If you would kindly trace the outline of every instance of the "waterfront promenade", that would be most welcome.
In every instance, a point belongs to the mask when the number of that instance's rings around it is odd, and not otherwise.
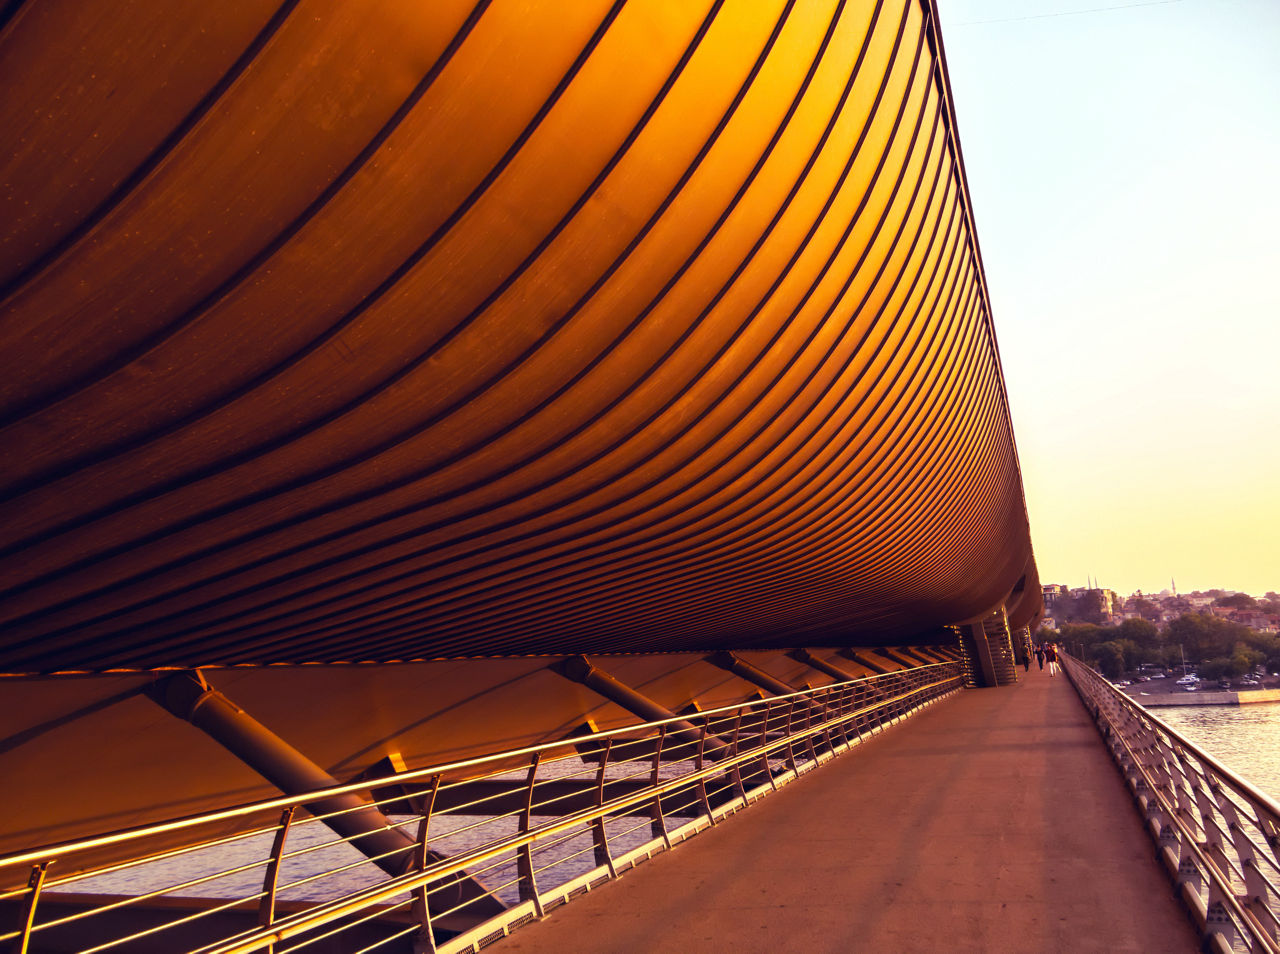
[[[1033,670],[1015,686],[966,692],[931,708],[687,843],[516,932],[501,948],[526,954],[787,951],[1193,952],[1200,946],[1160,867],[1124,784],[1066,677]]]

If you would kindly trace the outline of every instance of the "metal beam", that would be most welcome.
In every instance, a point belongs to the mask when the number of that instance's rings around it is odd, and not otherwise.
[[[706,657],[707,661],[775,695],[790,695],[804,690],[789,685],[772,676],[733,653],[725,650]]]
[[[839,682],[851,681],[865,677],[852,674],[830,663],[815,656],[806,649],[791,650],[788,655],[795,660],[820,672]]]
[[[840,650],[839,655],[852,660],[878,674],[887,674],[893,671],[857,652],[847,648]]]
[[[919,662],[911,658],[900,651],[896,651],[892,649],[882,647],[877,649],[876,652],[883,657],[905,668],[914,668],[919,665]]]
[[[300,795],[342,784],[229,700],[226,696],[210,687],[199,672],[185,672],[164,679],[152,686],[148,693],[169,712],[199,728],[288,795]],[[412,858],[414,841],[390,823],[380,810],[353,793],[320,799],[305,806],[314,816],[323,817],[327,825],[378,864],[389,876],[404,874]]]
[[[209,685],[199,671],[185,671],[156,682],[147,691],[151,698],[172,714],[200,729],[286,794],[297,795],[340,786],[340,782]],[[379,808],[353,792],[306,802],[304,807],[393,878],[414,867],[416,843],[392,824]],[[452,912],[466,905],[457,922],[481,921],[506,909],[479,880],[463,875],[452,881],[451,890],[438,892],[431,904]],[[428,861],[442,860],[445,856],[430,850],[425,854]]]
[[[696,746],[704,735],[704,729],[687,720],[680,719],[677,714],[595,666],[584,654],[563,659],[549,667],[561,676],[584,685],[610,701],[649,722],[672,720],[668,729],[668,737],[680,743]],[[730,744],[708,732],[703,743],[703,756],[709,760],[728,758],[733,753]]]
[[[776,678],[730,651],[721,651],[706,657],[708,661],[744,680],[754,684],[766,691],[779,696],[792,695],[805,692],[808,687],[796,688]],[[830,715],[830,708],[804,695],[799,701],[812,712],[822,716]]]

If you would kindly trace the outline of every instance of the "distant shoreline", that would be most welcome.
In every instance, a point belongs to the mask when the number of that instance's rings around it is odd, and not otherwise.
[[[1178,706],[1240,705],[1269,702],[1280,702],[1280,688],[1224,689],[1189,692],[1177,687],[1173,679],[1161,679],[1130,686],[1121,690],[1145,707]]]

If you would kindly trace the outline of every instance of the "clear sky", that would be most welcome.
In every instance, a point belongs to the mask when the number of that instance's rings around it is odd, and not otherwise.
[[[1134,5],[1128,0],[938,0],[958,120],[1019,447],[1041,581],[1083,585],[1088,573],[1117,592],[1160,591],[1176,579],[1179,592],[1220,587],[1260,594],[1280,588],[1280,0],[1190,0]]]

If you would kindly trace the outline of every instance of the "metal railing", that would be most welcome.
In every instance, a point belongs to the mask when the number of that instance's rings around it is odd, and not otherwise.
[[[909,714],[963,688],[959,662],[945,662],[689,715],[470,759],[33,850],[0,859],[0,903],[9,919],[0,946],[11,950],[154,951],[197,950],[206,954],[260,951],[476,951],[515,928],[721,820]],[[405,834],[397,840],[336,836],[328,823],[344,812],[367,812],[376,807],[388,828]],[[312,815],[304,807],[347,792],[362,794],[358,807]],[[401,845],[378,856],[369,846]]]
[[[1065,669],[1097,724],[1145,816],[1148,832],[1156,843],[1159,856],[1203,936],[1207,949],[1221,951],[1280,952],[1280,804],[1247,782],[1076,659],[1064,656]]]

